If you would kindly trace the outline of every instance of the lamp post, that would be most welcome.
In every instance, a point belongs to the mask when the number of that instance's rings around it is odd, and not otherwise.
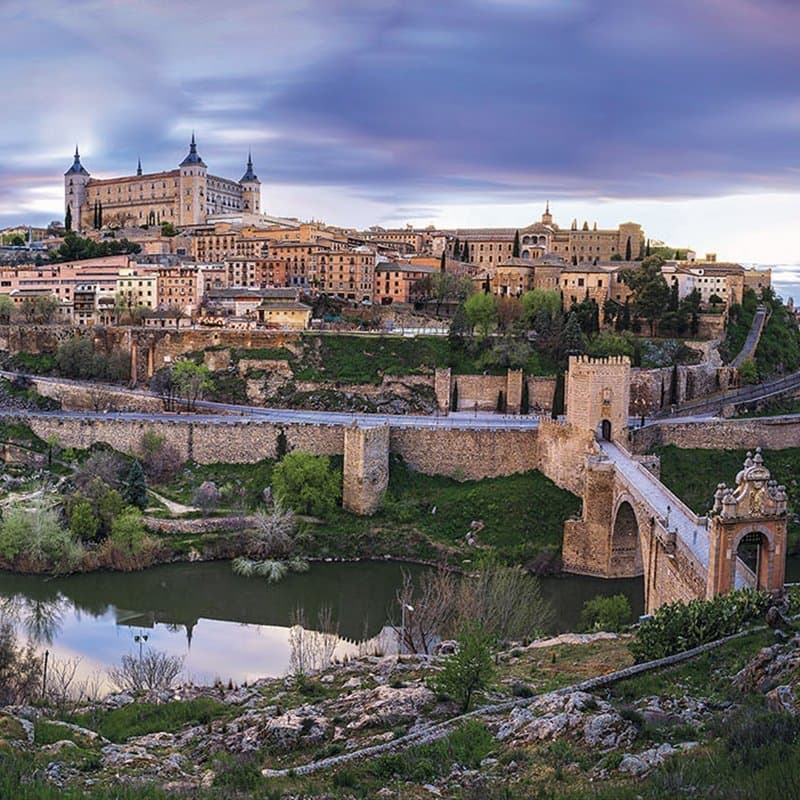
[[[413,614],[414,607],[404,602],[401,602],[401,625],[400,640],[398,644],[398,650],[397,657],[399,662],[400,656],[403,646],[405,633],[406,617],[406,611]]]
[[[139,659],[140,665],[142,660],[142,653],[143,643],[147,642],[148,638],[149,638],[148,634],[141,633],[134,635],[134,642],[139,644]]]

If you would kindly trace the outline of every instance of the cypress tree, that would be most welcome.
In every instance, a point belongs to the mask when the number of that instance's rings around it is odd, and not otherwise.
[[[530,413],[530,406],[528,382],[523,375],[523,380],[521,397],[520,408],[520,413],[526,415]]]
[[[103,212],[102,201],[98,201],[98,228],[102,228],[103,224]]]
[[[649,237],[647,240],[646,246],[646,250],[645,254],[648,258],[651,254],[651,243]]]
[[[625,254],[625,261],[631,261],[632,251],[631,240],[630,235],[627,239]]]
[[[278,434],[276,444],[276,456],[278,461],[282,460],[288,451],[288,447],[287,438],[283,429],[281,429]]]
[[[131,465],[126,477],[124,492],[124,496],[127,503],[140,509],[144,510],[147,505],[147,489],[144,472],[138,460],[134,460]]]
[[[512,251],[512,257],[516,258],[520,257],[520,237],[518,229],[515,234]]]
[[[677,260],[681,260],[681,257],[680,250],[676,250],[675,253],[675,259]]]
[[[442,252],[440,263],[440,270],[443,274],[446,270],[446,247]]]
[[[501,389],[498,394],[496,405],[496,413],[503,413],[505,409],[505,400],[504,393]]]
[[[552,419],[556,419],[564,413],[565,393],[565,388],[564,373],[559,371],[556,377],[556,381],[552,405],[551,415]]]
[[[679,289],[677,281],[673,281],[671,286],[670,291],[669,311],[677,312],[679,307],[679,298],[678,293]]]
[[[630,330],[631,322],[630,306],[629,305],[628,299],[626,299],[623,309],[622,320],[622,330]]]
[[[465,241],[463,246],[462,261],[469,263],[470,258],[469,243]]]
[[[453,244],[453,256],[456,260],[460,259],[461,251],[460,242],[458,238],[456,237]]]
[[[678,371],[677,364],[673,364],[670,392],[670,405],[677,405],[678,401]]]
[[[65,220],[65,231],[72,231],[72,215],[71,208],[72,207],[68,206],[66,211]]]
[[[458,385],[456,381],[453,387],[451,399],[450,409],[453,411],[458,411],[458,405],[459,401],[458,394]]]

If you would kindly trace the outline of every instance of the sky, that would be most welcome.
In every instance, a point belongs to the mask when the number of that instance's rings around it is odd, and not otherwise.
[[[800,264],[797,226],[800,214],[800,8],[798,0],[423,0],[170,0],[0,0],[3,22],[0,148],[0,227],[19,223],[42,224],[63,216],[63,177],[77,142],[85,168],[100,178],[133,173],[140,156],[145,172],[174,168],[185,155],[192,130],[211,173],[239,179],[251,148],[265,212],[355,227],[374,225],[523,226],[539,218],[548,199],[557,223],[568,227],[573,218],[611,228],[626,220],[641,221],[649,237],[746,263]]]

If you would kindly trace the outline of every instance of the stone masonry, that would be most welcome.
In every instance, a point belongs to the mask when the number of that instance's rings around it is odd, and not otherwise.
[[[372,427],[363,427],[354,423],[345,429],[344,438],[343,507],[350,512],[361,515],[371,515],[377,511],[388,485],[389,473],[389,426],[384,424]]]

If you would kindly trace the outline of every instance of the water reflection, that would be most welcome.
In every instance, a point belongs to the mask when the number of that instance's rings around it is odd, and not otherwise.
[[[122,654],[137,651],[133,636],[146,632],[149,646],[184,657],[187,676],[197,681],[232,680],[239,682],[264,676],[285,674],[292,662],[291,632],[292,618],[300,607],[306,621],[302,626],[310,646],[315,638],[313,631],[323,635],[324,648],[338,657],[390,650],[386,624],[396,613],[396,595],[405,568],[416,577],[426,568],[383,562],[363,562],[351,564],[314,564],[308,574],[291,574],[278,584],[236,575],[227,562],[165,565],[136,573],[96,573],[51,579],[0,573],[0,613],[14,620],[20,631],[59,657],[82,657],[84,672],[103,669],[118,662]],[[584,602],[598,594],[625,593],[637,615],[642,612],[642,579],[608,581],[600,579],[572,576],[542,579],[542,594],[556,609],[556,631],[574,630]],[[325,639],[325,617],[335,626],[336,637]]]

